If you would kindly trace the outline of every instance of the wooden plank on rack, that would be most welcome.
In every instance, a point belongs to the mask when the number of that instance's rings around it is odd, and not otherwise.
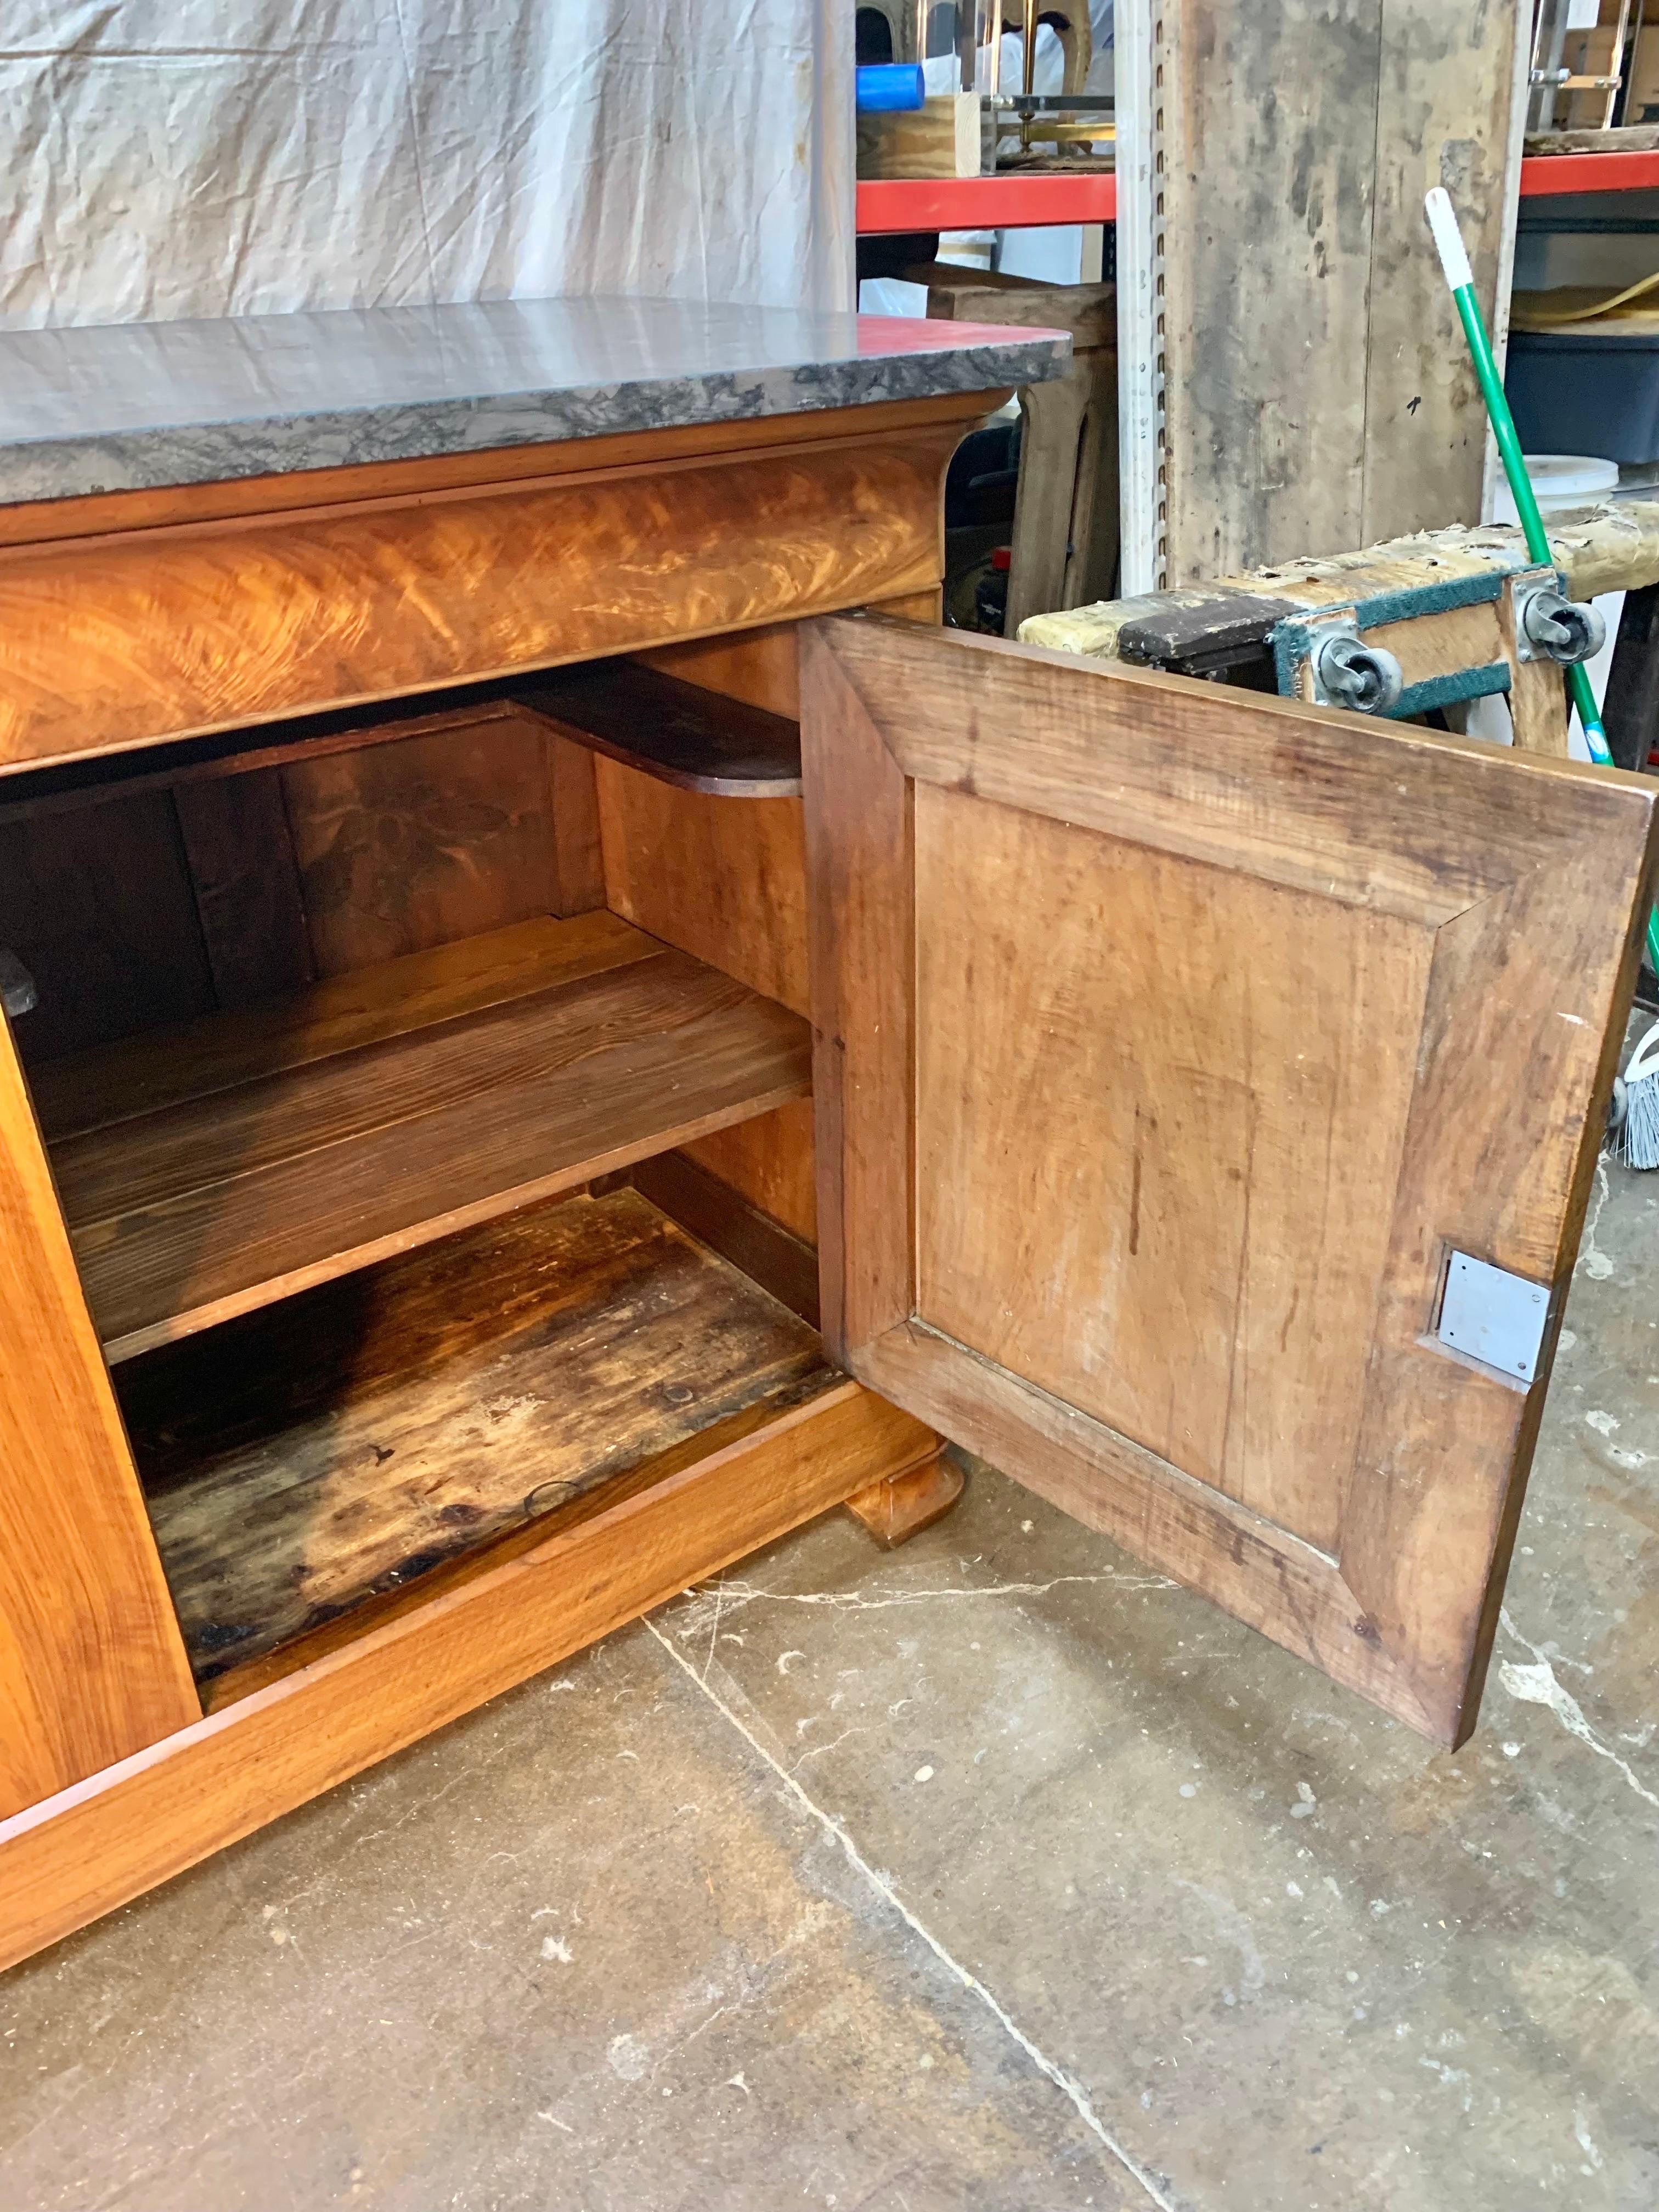
[[[1457,322],[1423,222],[1425,191],[1443,183],[1459,207],[1484,308],[1492,316],[1508,206],[1517,13],[1477,0],[1299,0],[1266,12],[1241,0],[1199,0],[1162,11],[1154,118],[1164,168],[1155,213],[1163,286],[1161,361],[1126,357],[1125,374],[1161,378],[1168,584],[1174,586],[1292,556],[1303,547],[1361,545],[1402,531],[1479,520],[1486,434]]]

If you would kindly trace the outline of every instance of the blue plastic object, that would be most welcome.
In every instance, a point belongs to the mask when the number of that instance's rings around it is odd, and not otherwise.
[[[856,106],[859,112],[892,112],[918,110],[923,106],[925,97],[924,74],[920,64],[866,64],[856,69]]]
[[[1659,460],[1659,340],[1654,337],[1568,331],[1510,333],[1505,380],[1507,395],[1523,448],[1526,452],[1578,453],[1637,465]]]

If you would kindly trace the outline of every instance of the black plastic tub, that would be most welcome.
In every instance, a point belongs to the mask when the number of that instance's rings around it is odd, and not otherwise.
[[[1564,331],[1510,333],[1504,386],[1524,452],[1583,453],[1627,463],[1659,461],[1659,333],[1623,336]]]

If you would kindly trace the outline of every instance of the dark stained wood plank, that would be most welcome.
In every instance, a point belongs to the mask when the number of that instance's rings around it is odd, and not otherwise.
[[[641,1162],[627,1173],[632,1184],[660,1208],[815,1328],[819,1320],[818,1261],[815,1249],[764,1214],[731,1184],[723,1182],[684,1150],[674,1150]]]
[[[740,1123],[696,1141],[686,1148],[688,1156],[714,1176],[737,1190],[748,1202],[806,1244],[816,1245],[817,1232],[813,1103],[805,1097],[767,1115]]]
[[[629,660],[619,660],[514,679],[507,689],[516,702],[545,717],[570,739],[679,787],[732,798],[799,797],[800,786],[799,723]]]
[[[204,1682],[432,1572],[456,1556],[550,1514],[763,1401],[779,1410],[836,1382],[812,1330],[691,1238],[635,1190],[527,1212],[322,1288],[124,1368],[121,1395],[159,1547],[198,1680]]]
[[[173,799],[195,894],[206,952],[220,1007],[237,1006],[301,988],[313,980],[313,969],[295,856],[279,774],[269,769],[238,776],[191,781],[174,787]]]
[[[556,1191],[806,1092],[811,1058],[805,1023],[714,970],[666,949],[647,959],[63,1141],[54,1151],[56,1172],[88,1296],[110,1356],[118,1359]]]
[[[32,1069],[41,1061],[204,1012],[215,1005],[215,994],[173,806],[167,792],[152,792],[123,805],[79,810],[45,822],[0,825],[0,943],[16,953],[36,981],[40,1003],[19,1024],[18,1041]]]
[[[1127,665],[1169,669],[1182,674],[1199,677],[1224,671],[1234,682],[1240,670],[1263,668],[1271,679],[1273,654],[1266,640],[1278,622],[1299,611],[1294,602],[1242,592],[1216,591],[1199,605],[1185,605],[1175,595],[1157,611],[1122,623],[1117,633],[1117,657]]]

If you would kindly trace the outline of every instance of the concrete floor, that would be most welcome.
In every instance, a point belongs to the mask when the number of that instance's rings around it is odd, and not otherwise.
[[[6,2212],[302,2212],[337,2203],[386,2212],[763,2212],[799,2205],[884,2212],[1651,2212],[1659,2183],[1659,1181],[1608,1170],[1593,1202],[1480,1730],[1455,1758],[1425,1743],[983,1468],[956,1514],[891,1558],[834,1516],[0,1981],[0,2203]]]

